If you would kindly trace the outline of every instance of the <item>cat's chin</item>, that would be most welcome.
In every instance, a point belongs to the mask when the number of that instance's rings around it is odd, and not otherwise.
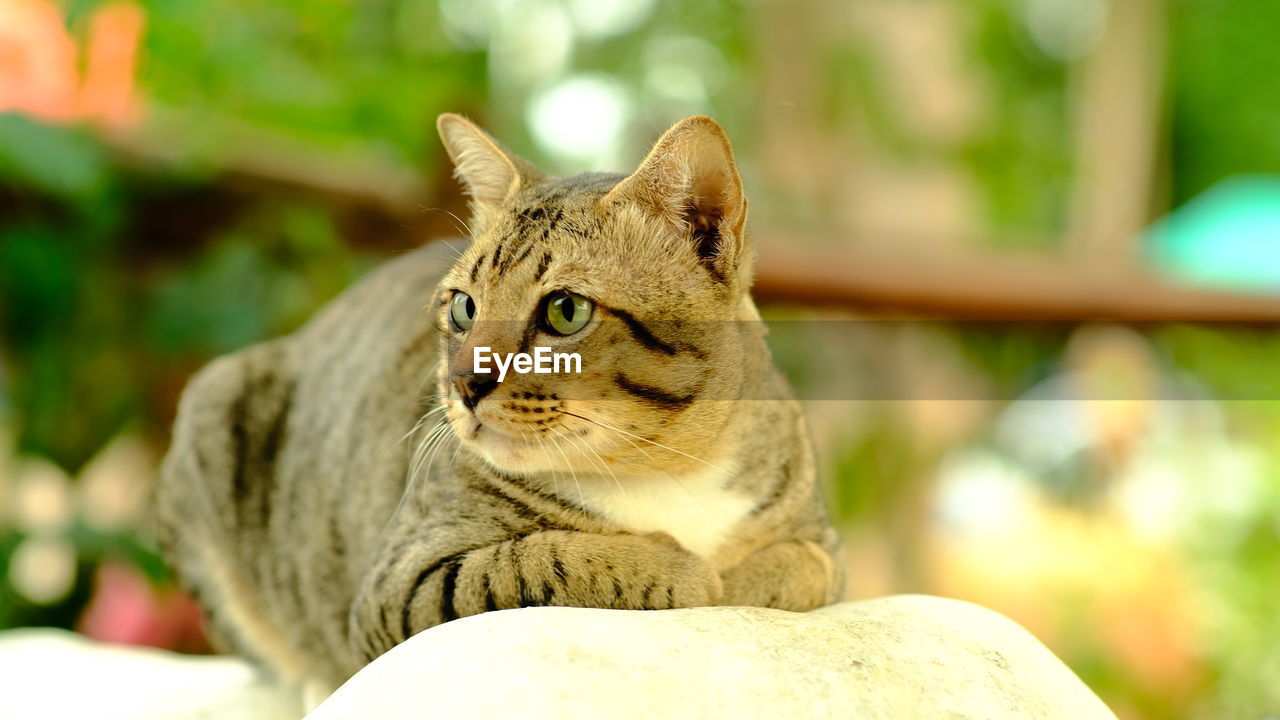
[[[529,435],[507,433],[486,423],[473,423],[463,442],[465,446],[471,449],[493,468],[501,472],[518,475],[547,472],[573,472],[583,468],[571,468],[570,463],[578,459],[576,448],[556,448],[545,439]]]
[[[541,469],[547,462],[545,444],[539,444],[535,438],[506,433],[490,425],[474,421],[465,436],[464,443],[479,454],[483,459],[496,469],[506,472],[517,472],[535,467]]]

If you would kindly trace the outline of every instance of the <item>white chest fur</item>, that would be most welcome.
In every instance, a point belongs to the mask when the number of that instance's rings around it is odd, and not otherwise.
[[[582,500],[589,509],[630,531],[638,533],[664,532],[672,536],[687,550],[708,559],[722,544],[735,527],[750,511],[755,503],[752,498],[723,488],[728,473],[713,469],[704,473],[679,478],[664,476],[641,479],[625,479],[617,483],[610,480],[583,485]]]

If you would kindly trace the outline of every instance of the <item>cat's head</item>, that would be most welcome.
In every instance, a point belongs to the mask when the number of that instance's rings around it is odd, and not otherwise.
[[[748,293],[755,259],[746,232],[747,205],[728,139],[718,123],[704,116],[689,117],[667,131],[632,175],[584,174],[567,178],[549,177],[502,147],[476,126],[456,115],[442,115],[437,123],[444,145],[471,200],[471,244],[442,281],[436,307],[443,349],[439,385],[449,422],[460,441],[498,469],[517,474],[555,473],[623,477],[700,471],[719,451],[720,437],[743,386],[747,363],[758,349],[743,333],[744,321],[759,320]],[[499,383],[501,361],[518,352],[532,356],[533,372],[515,354]],[[537,373],[539,352],[550,373]]]

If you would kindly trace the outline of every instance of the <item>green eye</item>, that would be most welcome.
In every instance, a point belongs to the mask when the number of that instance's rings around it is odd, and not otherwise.
[[[551,295],[546,307],[546,323],[550,330],[561,335],[569,335],[579,331],[591,320],[592,302],[579,295],[562,291]]]
[[[476,313],[476,305],[473,299],[464,293],[456,292],[451,303],[450,313],[453,324],[458,330],[463,331],[469,330],[473,324]]]

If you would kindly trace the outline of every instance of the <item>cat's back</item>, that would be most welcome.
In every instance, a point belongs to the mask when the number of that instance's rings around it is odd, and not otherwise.
[[[438,282],[455,255],[447,245],[433,244],[384,264],[325,306],[297,332],[217,359],[196,374],[182,395],[171,446],[161,469],[155,497],[159,539],[169,560],[199,597],[223,643],[304,675],[317,673],[313,663],[345,645],[345,613],[365,554],[400,498],[411,450],[405,435],[428,408],[437,342],[430,309]],[[314,650],[299,656],[297,647]]]
[[[385,263],[318,312],[314,318],[288,339],[296,383],[289,421],[292,437],[286,448],[280,475],[282,481],[299,480],[294,507],[311,515],[294,515],[298,524],[318,530],[314,518],[332,512],[335,526],[326,531],[356,545],[340,555],[357,562],[365,541],[371,541],[378,531],[370,520],[389,516],[400,496],[413,447],[406,435],[435,404],[434,371],[438,360],[434,305],[438,283],[456,256],[451,247],[438,242]]]

